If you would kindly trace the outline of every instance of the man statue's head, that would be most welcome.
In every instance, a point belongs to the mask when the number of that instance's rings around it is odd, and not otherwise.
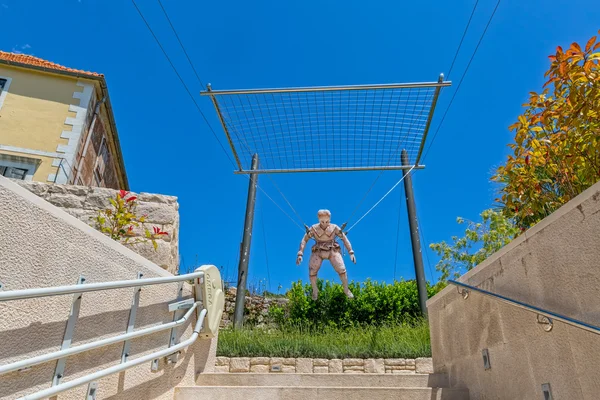
[[[330,225],[331,215],[331,214],[329,210],[319,210],[318,213],[319,225],[320,223],[321,228],[325,229]]]

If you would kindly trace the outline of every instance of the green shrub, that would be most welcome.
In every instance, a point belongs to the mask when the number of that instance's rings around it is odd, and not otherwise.
[[[257,329],[244,329],[240,330],[224,329],[220,331],[217,350],[217,356],[234,357],[284,357],[333,358],[406,358],[427,357],[431,356],[429,328],[426,322],[422,320],[416,320],[410,325],[380,326],[359,326],[343,329],[329,327],[315,328],[296,327],[289,325],[282,329],[269,330]]]
[[[368,280],[362,284],[352,282],[349,286],[354,295],[354,299],[350,300],[344,295],[342,285],[319,279],[318,284],[320,292],[318,300],[314,302],[311,297],[312,290],[310,284],[305,284],[301,281],[294,282],[290,290],[287,294],[289,301],[285,311],[287,318],[283,319],[288,323],[295,326],[349,328],[347,327],[370,325],[387,325],[410,324],[420,317],[416,281],[399,281],[389,284]],[[431,297],[442,288],[437,285],[433,287],[428,285],[428,296]]]

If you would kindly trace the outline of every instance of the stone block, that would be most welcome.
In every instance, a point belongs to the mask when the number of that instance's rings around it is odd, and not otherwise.
[[[116,191],[109,189],[100,188],[94,187],[89,192],[85,201],[85,207],[88,209],[101,209],[112,208],[110,203],[110,199],[116,197]]]
[[[137,215],[141,216],[143,215],[147,215],[147,222],[150,224],[167,224],[172,223],[178,219],[178,213],[174,206],[169,205],[152,203],[143,202],[139,202],[137,209]]]
[[[316,374],[325,374],[329,373],[329,368],[326,366],[314,366],[313,372]]]
[[[344,372],[351,371],[363,371],[364,373],[364,366],[344,366],[343,368]]]
[[[406,365],[402,366],[386,366],[386,370],[405,370],[407,369]]]
[[[249,372],[250,368],[250,358],[244,357],[239,357],[234,358],[230,358],[230,372]]]
[[[284,365],[281,372],[284,373],[296,373],[296,369],[295,366]]]
[[[283,361],[283,365],[294,366],[296,365],[296,358],[284,358]]]
[[[156,240],[157,246],[156,251],[150,242],[146,243],[141,243],[131,246],[132,249],[143,257],[151,261],[165,269],[170,270],[176,267],[175,262],[172,258],[171,247],[168,243],[161,240]]]
[[[433,369],[433,365],[432,358],[417,358],[416,361],[416,371],[417,373],[430,374],[434,372]]]
[[[250,368],[250,372],[255,373],[269,373],[270,369],[270,366],[268,365],[251,365]]]
[[[406,364],[406,359],[398,358],[394,358],[390,359],[384,359],[384,362],[385,366],[405,366]]]
[[[357,359],[359,358],[354,359],[350,358],[351,359],[343,359],[343,365],[344,367],[351,366],[364,366],[364,360],[362,359]]]
[[[363,374],[365,373],[364,370],[344,370],[344,373],[347,374]]]
[[[392,370],[391,373],[394,374],[415,374],[415,372],[413,369],[412,371],[406,370]]]
[[[215,365],[218,366],[229,366],[230,364],[230,358],[228,357],[224,357],[218,356],[220,357],[216,357],[216,360]]]
[[[317,358],[313,359],[313,364],[315,367],[318,366],[327,366],[329,365],[329,361],[328,359],[324,359]]]
[[[172,196],[156,194],[142,192],[138,196],[139,201],[147,202],[152,203],[156,203],[173,204],[177,203],[178,198],[176,196]]]
[[[329,361],[329,373],[342,373],[343,371],[343,364],[341,359],[332,359],[330,360]]]
[[[229,366],[215,366],[214,368],[214,372],[217,373],[229,373]]]
[[[300,358],[296,359],[296,372],[299,373],[312,373],[313,371],[313,359],[307,358]]]
[[[366,373],[385,373],[385,367],[384,360],[382,359],[365,359],[364,369]]]
[[[24,188],[36,195],[43,198],[46,194],[48,192],[49,188],[51,185],[38,182],[32,182],[20,180],[18,180],[14,181]]]
[[[254,357],[250,359],[250,365],[269,365],[270,363],[270,358],[268,357]]]
[[[406,366],[416,366],[416,360],[414,359],[406,359]]]
[[[60,208],[72,208],[83,209],[83,202],[84,198],[73,194],[59,194],[53,193],[47,196],[46,200],[52,204]]]

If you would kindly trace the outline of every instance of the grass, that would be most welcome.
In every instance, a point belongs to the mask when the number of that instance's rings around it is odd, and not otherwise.
[[[237,331],[230,329],[224,329],[219,332],[217,355],[229,357],[281,357],[334,358],[406,358],[427,357],[431,356],[429,328],[426,322],[419,322],[411,325],[382,327],[371,326],[350,328],[342,330],[330,328],[314,330],[298,328],[288,328],[268,331],[260,329],[245,329]]]

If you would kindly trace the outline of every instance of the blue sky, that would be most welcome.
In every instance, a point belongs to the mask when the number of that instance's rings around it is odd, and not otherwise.
[[[223,266],[226,277],[235,279],[248,182],[244,177],[237,176],[130,1],[58,0],[54,1],[0,0],[1,31],[0,50],[29,53],[68,66],[106,74],[131,187],[135,191],[155,192],[179,196],[181,218],[180,247],[184,267],[206,263]],[[162,0],[203,81],[217,89],[432,81],[449,67],[475,1],[347,1],[307,0],[300,2],[260,1],[210,2]],[[559,45],[567,46],[575,40],[582,44],[599,30],[600,8],[591,0],[534,0],[518,2],[503,0],[426,160],[427,169],[414,173],[414,186],[421,227],[427,243],[445,240],[461,232],[455,217],[477,218],[479,212],[493,204],[496,188],[488,181],[496,166],[503,161],[512,137],[506,127],[514,122],[530,91],[540,90],[548,64],[547,56]],[[398,189],[352,231],[351,238],[359,263],[348,267],[350,280],[372,279],[390,281],[394,278],[397,222],[401,212],[396,277],[414,278],[405,203]],[[276,291],[279,284],[286,288],[292,280],[307,279],[306,261],[300,268],[293,263],[302,233],[259,191],[250,265],[250,283],[270,276],[270,289]],[[273,178],[307,223],[316,222],[316,210],[329,207],[335,223],[342,224],[378,173],[318,174],[277,175]],[[223,142],[223,134],[209,99],[196,95],[201,89],[155,0],[138,0],[139,5]],[[455,83],[442,93],[432,128],[437,126],[497,1],[481,0],[450,79]],[[358,213],[365,212],[400,178],[400,172],[385,172]],[[267,178],[258,183],[290,214],[288,207]],[[435,255],[425,248],[426,277],[435,280]],[[327,263],[320,274],[325,278],[338,278]],[[313,185],[320,185],[319,196],[308,192]]]

